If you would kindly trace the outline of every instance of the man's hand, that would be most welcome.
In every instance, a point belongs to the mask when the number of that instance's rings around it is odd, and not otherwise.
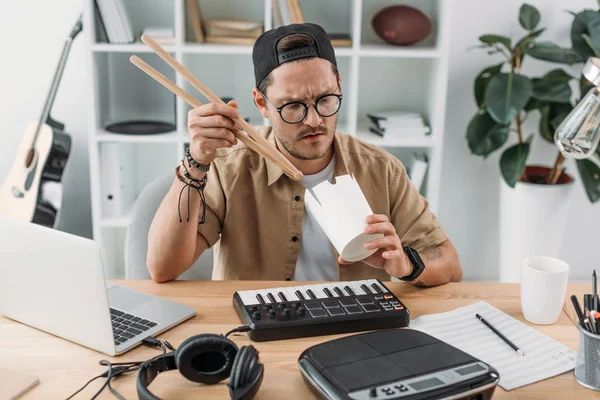
[[[364,245],[365,249],[378,249],[376,252],[361,261],[375,268],[383,269],[391,276],[399,278],[409,275],[412,271],[412,264],[403,250],[400,239],[396,232],[395,228],[386,215],[373,214],[367,217],[366,220],[367,225],[364,230],[364,234],[383,234],[384,237],[375,239],[368,242]],[[342,264],[351,264],[340,257],[337,260]]]
[[[241,129],[232,119],[239,116],[236,103],[233,99],[228,104],[210,103],[203,105],[188,112],[188,128],[190,139],[190,154],[196,161],[207,165],[215,159],[217,149],[231,147],[238,143],[233,131]]]

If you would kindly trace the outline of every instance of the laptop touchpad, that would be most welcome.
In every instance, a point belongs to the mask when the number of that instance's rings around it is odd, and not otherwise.
[[[152,301],[152,297],[139,292],[128,289],[117,285],[107,291],[108,295],[109,305],[114,308],[122,310],[128,310],[132,311],[142,305]]]

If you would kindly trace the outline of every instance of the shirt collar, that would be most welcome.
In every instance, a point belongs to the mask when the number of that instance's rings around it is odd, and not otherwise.
[[[348,174],[347,161],[346,154],[341,147],[338,131],[336,133],[333,140],[335,159],[336,157],[336,163],[334,171],[334,177]],[[274,163],[265,159],[263,159],[266,164],[267,174],[267,182],[269,187],[278,180],[281,176],[285,175],[282,169]],[[267,141],[276,148],[277,148],[275,136],[270,126],[267,131]]]

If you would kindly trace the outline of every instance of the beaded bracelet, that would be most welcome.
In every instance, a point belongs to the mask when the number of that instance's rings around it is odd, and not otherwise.
[[[191,155],[189,151],[189,145],[186,145],[185,150],[185,155],[187,159],[189,164],[194,167],[201,171],[206,172],[208,172],[210,168],[210,164],[201,164],[194,160]]]
[[[207,176],[206,176],[200,180],[190,178],[186,181],[180,174],[180,167],[184,167],[186,178],[189,177],[182,160],[182,164],[177,166],[175,169],[175,175],[184,185],[181,190],[179,195],[178,206],[178,210],[179,214],[180,222],[183,222],[181,215],[181,198],[182,194],[186,187],[188,188],[188,213],[187,222],[189,222],[190,210],[190,188],[194,188],[199,194],[201,198],[203,210],[202,211],[202,215],[199,224],[205,224],[206,205],[204,193],[204,189],[206,185],[207,181]]]

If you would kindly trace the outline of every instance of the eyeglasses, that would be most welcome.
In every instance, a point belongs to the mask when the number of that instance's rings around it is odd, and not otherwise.
[[[303,102],[297,101],[290,102],[285,104],[280,107],[276,107],[271,103],[263,92],[261,92],[265,100],[275,108],[275,109],[280,115],[283,121],[289,124],[295,124],[301,122],[307,115],[309,105]],[[343,96],[342,94],[326,94],[316,99],[312,104],[318,114],[323,117],[329,117],[337,113],[340,109]]]

